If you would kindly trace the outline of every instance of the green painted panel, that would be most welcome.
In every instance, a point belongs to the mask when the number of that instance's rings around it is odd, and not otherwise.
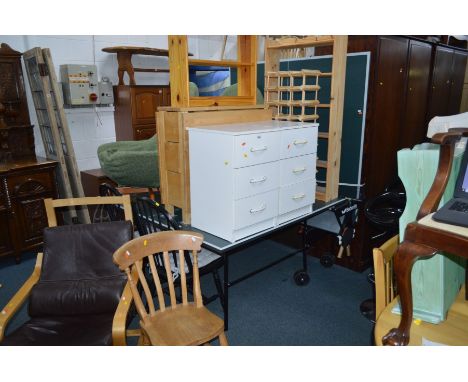
[[[413,311],[414,316],[428,322],[437,323],[445,320],[447,312],[457,295],[460,288],[464,281],[464,261],[457,257],[445,254],[438,254],[429,259],[418,260],[415,264],[412,271]],[[400,232],[404,233],[407,224],[415,220],[418,211],[432,184],[436,173],[439,156],[439,145],[425,143],[415,146],[412,150],[406,149],[398,151],[398,174],[405,187],[407,200],[405,210],[400,219]],[[456,179],[458,174],[464,149],[456,149],[455,157],[451,175],[444,195],[441,201],[441,206],[453,197]],[[400,313],[399,307],[394,311]],[[400,239],[403,240],[403,233]]]

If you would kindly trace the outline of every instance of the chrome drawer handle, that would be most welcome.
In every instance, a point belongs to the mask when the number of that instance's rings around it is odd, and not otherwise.
[[[261,183],[266,181],[267,179],[267,177],[265,176],[261,177],[263,178],[257,179],[250,179],[250,183],[252,184],[257,183]]]
[[[256,209],[250,209],[250,213],[252,214],[260,212],[266,209],[266,204],[263,204],[260,208]]]
[[[302,140],[294,140],[293,144],[296,145],[303,145],[308,143],[308,140],[304,140],[306,139]]]
[[[302,199],[306,196],[303,192],[302,194],[299,194],[292,197],[293,200],[297,200]]]
[[[267,146],[265,145],[266,146],[255,148],[251,148],[250,151],[253,152],[263,151],[267,150]]]
[[[301,167],[303,168],[299,168],[293,169],[292,173],[293,172],[295,174],[304,172],[306,169],[306,167]]]

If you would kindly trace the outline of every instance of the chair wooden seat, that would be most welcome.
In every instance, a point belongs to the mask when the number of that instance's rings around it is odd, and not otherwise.
[[[204,307],[197,307],[193,304],[188,304],[187,306],[179,305],[164,312],[157,311],[153,317],[150,317],[150,324],[141,323],[141,327],[146,333],[153,345],[165,345],[174,346],[189,345],[193,346],[204,344],[213,338],[213,336],[217,337],[224,332],[224,321]]]

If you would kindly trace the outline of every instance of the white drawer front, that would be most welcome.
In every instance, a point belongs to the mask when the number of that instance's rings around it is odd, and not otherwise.
[[[302,156],[285,159],[280,161],[280,182],[281,186],[299,182],[309,179],[315,179],[316,173],[316,153]]]
[[[279,159],[280,132],[270,132],[266,133],[252,134],[236,136],[234,144],[235,145],[234,154],[234,168],[238,168],[248,166],[274,161]]]
[[[316,185],[315,180],[310,179],[312,180],[308,180],[290,185],[281,187],[279,195],[279,214],[283,214],[296,209],[301,208],[314,203],[315,199],[315,191]]]
[[[257,195],[235,201],[234,204],[234,229],[237,230],[257,223],[269,219],[276,217],[278,213],[278,189],[276,189],[271,191]]]
[[[279,161],[267,163],[238,169],[234,169],[234,197],[236,200],[242,198],[272,190],[278,188],[279,184],[279,168],[280,166]]]
[[[300,128],[296,129],[284,130],[281,133],[281,151],[280,155],[281,159],[293,157],[317,152],[317,127],[309,127],[307,128]]]

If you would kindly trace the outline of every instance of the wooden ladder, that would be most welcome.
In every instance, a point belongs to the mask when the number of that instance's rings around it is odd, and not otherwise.
[[[318,133],[318,139],[328,139],[328,149],[327,160],[317,160],[317,167],[326,169],[326,187],[317,186],[316,199],[324,201],[329,201],[338,197],[343,110],[344,100],[347,42],[347,36],[309,36],[305,37],[288,37],[277,39],[266,38],[265,43],[265,104],[277,110],[274,119],[306,122],[315,121],[319,118],[317,108],[330,108],[330,113],[328,131]],[[316,70],[280,71],[280,58],[289,56],[284,52],[327,45],[333,45],[332,72],[326,73]],[[318,99],[318,93],[320,89],[320,81],[321,77],[331,77],[330,104],[321,104]],[[299,99],[298,93],[302,94]]]
[[[44,148],[47,159],[57,160],[59,164],[57,176],[59,188],[60,198],[72,198],[85,197],[76,160],[66,116],[64,112],[62,97],[51,56],[50,50],[36,47],[26,51],[23,55],[26,70],[30,86]],[[85,207],[76,211],[71,208],[69,218],[73,219],[78,216],[80,223],[90,223],[89,211]]]

